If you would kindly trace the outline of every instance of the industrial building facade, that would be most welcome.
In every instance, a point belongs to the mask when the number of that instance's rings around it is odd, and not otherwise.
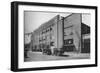
[[[84,52],[85,53],[89,53],[90,51],[90,27],[86,25],[83,23],[82,22],[82,14],[77,13],[73,13],[66,17],[62,17],[59,15],[56,16],[47,22],[43,24],[37,29],[32,33],[31,41],[32,47],[33,50],[38,49],[36,50],[40,49],[49,48],[50,50],[51,46],[53,46],[58,50],[59,50],[63,49],[64,53],[65,51],[68,52],[76,52],[80,53]],[[85,46],[87,42],[88,47],[85,47]]]

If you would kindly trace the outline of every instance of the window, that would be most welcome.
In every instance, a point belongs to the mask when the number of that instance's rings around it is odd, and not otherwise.
[[[40,34],[43,34],[43,30],[42,33]]]
[[[45,31],[48,32],[48,30]]]
[[[53,46],[54,46],[54,42],[51,42],[50,45]]]
[[[50,28],[50,31],[52,31],[52,28]]]
[[[49,28],[47,31],[49,32]]]

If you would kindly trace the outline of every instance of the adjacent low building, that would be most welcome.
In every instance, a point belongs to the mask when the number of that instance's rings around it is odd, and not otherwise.
[[[32,33],[25,33],[24,36],[24,47],[27,51],[28,50],[30,49],[31,41],[31,37]]]

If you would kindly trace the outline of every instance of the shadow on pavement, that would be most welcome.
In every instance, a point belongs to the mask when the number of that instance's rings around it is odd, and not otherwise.
[[[62,57],[69,57],[69,55],[59,55]]]

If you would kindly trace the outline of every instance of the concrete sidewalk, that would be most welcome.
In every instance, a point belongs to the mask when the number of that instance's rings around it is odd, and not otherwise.
[[[90,53],[81,53],[69,52],[65,52],[64,55],[70,55],[68,56],[75,58],[73,57],[85,58],[90,58]]]
[[[25,61],[28,61],[26,62],[31,61],[45,61],[58,60],[65,60],[78,59],[90,59],[90,54],[86,53],[78,53],[80,54],[71,52],[65,52],[63,55],[59,56],[45,55],[42,54],[42,52],[35,52],[29,51],[28,53],[28,57],[30,58],[25,58]]]
[[[66,55],[66,57],[90,57],[90,53],[81,53],[69,52],[65,52],[62,56],[62,57]],[[28,51],[31,53],[40,54],[38,55],[43,55],[42,52],[36,52]],[[53,55],[49,55],[47,56],[51,56]],[[58,57],[59,57],[59,56],[58,55]]]

